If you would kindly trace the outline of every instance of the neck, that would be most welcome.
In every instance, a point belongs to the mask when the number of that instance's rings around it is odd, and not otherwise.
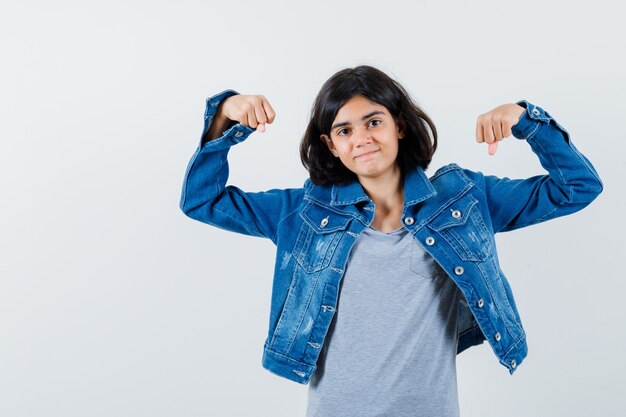
[[[385,177],[373,179],[365,177],[360,177],[359,181],[364,190],[377,207],[376,211],[384,213],[402,211],[404,200],[404,194],[403,181],[399,167],[396,166],[394,170],[388,173]]]

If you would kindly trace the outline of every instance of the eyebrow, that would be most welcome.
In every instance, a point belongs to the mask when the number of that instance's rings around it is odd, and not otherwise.
[[[375,115],[379,115],[380,114],[382,115],[386,114],[382,111],[378,110],[367,114],[362,117],[361,120],[365,120]],[[333,130],[338,127],[347,126],[351,123],[348,122],[342,122],[334,124],[331,128],[331,130]]]

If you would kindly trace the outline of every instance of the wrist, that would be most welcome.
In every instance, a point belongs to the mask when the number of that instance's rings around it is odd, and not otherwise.
[[[224,131],[225,131],[230,127],[233,122],[220,111],[222,110],[218,110],[211,123],[210,127],[204,136],[202,140],[203,144],[207,142],[218,138],[222,136]]]

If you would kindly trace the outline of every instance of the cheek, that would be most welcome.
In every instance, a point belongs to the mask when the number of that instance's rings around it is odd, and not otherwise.
[[[342,164],[345,167],[351,171],[354,172],[352,165],[354,164],[354,162],[349,155],[343,154],[339,154],[339,157],[337,158]]]
[[[351,160],[348,156],[344,154],[340,154],[339,156],[339,160],[341,161],[344,166],[348,166],[349,165]]]
[[[336,153],[340,155],[348,155],[351,151],[351,150],[348,144],[337,141],[334,145]]]

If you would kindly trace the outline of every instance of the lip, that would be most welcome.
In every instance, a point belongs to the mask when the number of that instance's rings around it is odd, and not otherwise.
[[[380,150],[374,150],[369,152],[356,156],[355,159],[359,159],[360,158],[369,156],[374,154]]]

